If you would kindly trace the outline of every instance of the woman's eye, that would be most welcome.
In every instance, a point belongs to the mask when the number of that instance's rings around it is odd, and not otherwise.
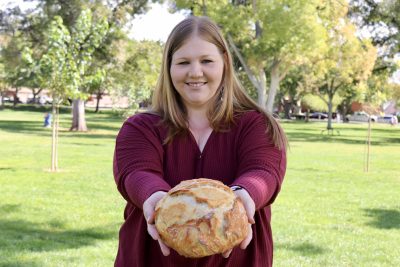
[[[212,60],[206,59],[201,62],[203,63],[212,63]]]
[[[185,61],[181,62],[179,62],[178,65],[185,65],[190,63],[186,61]]]

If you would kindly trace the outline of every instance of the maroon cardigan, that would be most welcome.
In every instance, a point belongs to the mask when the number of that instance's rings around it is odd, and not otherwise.
[[[114,158],[114,175],[118,189],[127,202],[124,214],[125,221],[120,230],[118,254],[114,266],[139,267],[170,267],[174,266],[191,267],[231,266],[262,267],[271,266],[273,253],[272,236],[270,224],[271,216],[270,206],[280,190],[286,168],[286,156],[285,152],[276,148],[271,141],[271,136],[266,134],[266,121],[263,115],[254,111],[249,111],[237,117],[236,122],[228,132],[212,132],[201,154],[194,138],[190,133],[177,137],[169,144],[162,145],[168,130],[160,124],[160,116],[142,113],[131,117],[125,121],[117,137]],[[157,191],[167,191],[183,180],[203,177],[219,180],[228,186],[237,185],[241,186],[247,190],[256,204],[255,222],[253,226],[253,239],[246,249],[235,248],[227,260],[220,255],[216,255],[197,259],[190,259],[181,256],[171,249],[171,254],[166,257],[162,255],[158,242],[153,240],[148,233],[142,210],[143,202],[153,193]]]

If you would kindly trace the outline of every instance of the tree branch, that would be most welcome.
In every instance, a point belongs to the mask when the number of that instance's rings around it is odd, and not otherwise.
[[[228,42],[231,47],[241,63],[251,82],[255,88],[259,88],[260,84],[259,80],[256,77],[247,65],[244,59],[239,50],[234,43],[234,42],[230,34],[227,35]]]

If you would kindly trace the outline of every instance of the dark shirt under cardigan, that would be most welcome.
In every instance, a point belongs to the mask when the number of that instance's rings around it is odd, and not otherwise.
[[[115,266],[136,267],[171,267],[175,266],[186,267],[218,267],[222,266],[241,267],[265,267],[272,266],[273,246],[270,222],[271,218],[271,210],[270,205],[274,200],[279,192],[286,168],[286,156],[285,152],[274,147],[271,141],[271,136],[266,134],[266,122],[263,115],[253,110],[237,116],[235,124],[231,126],[229,131],[223,132],[212,132],[202,152],[199,149],[194,138],[190,133],[174,138],[170,144],[162,145],[167,133],[167,129],[159,123],[160,116],[143,113],[131,117],[125,121],[117,137],[114,158],[114,175],[118,189],[127,202],[124,214],[125,221],[120,229],[119,238],[119,246]],[[153,240],[147,232],[147,228],[142,209],[143,202],[153,193],[160,190],[167,191],[183,180],[192,179],[201,177],[219,180],[228,186],[237,185],[246,189],[256,204],[255,222],[253,226],[253,238],[246,250],[235,248],[227,260],[220,255],[211,256],[198,259],[191,259],[180,256],[172,248],[170,256],[163,256],[159,247],[158,242]]]

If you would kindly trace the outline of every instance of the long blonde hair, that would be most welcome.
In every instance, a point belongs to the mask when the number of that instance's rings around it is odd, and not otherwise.
[[[168,38],[163,51],[163,62],[158,80],[153,97],[152,104],[152,111],[158,114],[162,117],[162,121],[169,127],[169,133],[165,141],[167,143],[171,141],[174,136],[188,131],[187,120],[187,112],[179,94],[175,89],[172,82],[170,74],[171,63],[173,54],[181,47],[188,38],[194,34],[209,42],[214,44],[220,51],[224,59],[224,67],[223,80],[221,85],[217,92],[210,101],[215,101],[208,113],[208,117],[211,128],[217,132],[227,130],[234,121],[235,114],[253,110],[259,111],[264,114],[267,120],[267,131],[272,133],[273,142],[279,149],[286,149],[287,143],[287,139],[281,127],[272,115],[268,113],[247,95],[236,75],[232,62],[232,57],[226,41],[217,25],[208,18],[191,16],[185,19],[175,26]]]

